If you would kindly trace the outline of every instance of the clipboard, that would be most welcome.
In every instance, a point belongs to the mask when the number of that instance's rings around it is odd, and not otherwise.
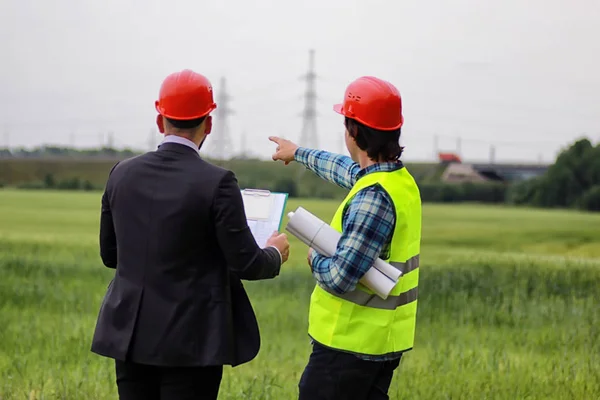
[[[288,193],[272,192],[268,190],[256,189],[242,189],[241,193],[248,225],[258,245],[262,248],[266,247],[266,242],[274,231],[280,231],[283,222],[283,218],[289,195]]]

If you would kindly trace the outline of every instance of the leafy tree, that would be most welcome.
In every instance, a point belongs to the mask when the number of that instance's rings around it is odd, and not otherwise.
[[[516,185],[511,189],[509,197],[510,201],[519,204],[528,204],[543,207],[560,207],[579,208],[594,211],[598,210],[596,203],[600,184],[600,144],[595,146],[587,139],[580,139],[559,154],[554,164],[550,166],[545,175],[537,179],[524,182]]]
[[[580,200],[580,205],[579,203],[580,208],[585,209],[591,211],[600,211],[600,185],[595,185],[588,190],[584,193]]]
[[[56,184],[53,174],[49,173],[45,175],[44,180],[44,186],[47,188],[54,188]]]

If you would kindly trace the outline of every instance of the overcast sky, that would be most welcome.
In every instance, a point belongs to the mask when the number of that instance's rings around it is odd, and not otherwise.
[[[48,143],[94,147],[112,130],[115,145],[147,149],[156,114],[154,105],[162,79],[173,71],[189,68],[206,75],[220,94],[220,78],[225,75],[234,113],[229,119],[230,134],[235,153],[241,150],[243,135],[248,151],[267,158],[274,149],[266,137],[278,134],[297,141],[300,135],[304,85],[300,78],[308,66],[308,49],[315,48],[319,115],[317,128],[321,148],[341,152],[342,118],[331,110],[334,103],[341,100],[346,84],[362,75],[374,75],[393,82],[403,95],[405,122],[402,134],[406,160],[432,159],[436,134],[440,150],[456,151],[458,135],[462,155],[469,160],[488,160],[491,144],[496,144],[496,160],[550,161],[561,147],[586,134],[597,142],[600,138],[600,0],[511,0],[495,1],[467,0],[327,1],[223,0],[0,0],[0,134],[0,147],[8,140],[11,147]]]

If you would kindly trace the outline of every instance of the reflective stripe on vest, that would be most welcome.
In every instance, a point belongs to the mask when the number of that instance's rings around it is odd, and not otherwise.
[[[416,287],[396,295],[391,295],[384,299],[374,294],[370,294],[364,291],[356,290],[342,294],[337,293],[327,287],[321,286],[322,289],[333,295],[358,305],[367,307],[391,310],[393,310],[400,306],[410,303],[417,300],[418,288]],[[419,264],[419,255],[413,257],[406,262],[402,263],[398,262],[391,262],[390,264],[405,274],[418,268]]]
[[[396,221],[391,242],[389,258],[385,261],[402,272],[402,276],[388,297],[384,300],[359,283],[355,290],[340,295],[317,284],[311,296],[309,315],[309,335],[317,342],[327,347],[351,353],[373,355],[394,354],[411,349],[414,343],[418,297],[419,263],[421,232],[421,203],[419,190],[413,178],[405,167],[392,172],[376,172],[368,174],[359,179],[338,208],[331,222],[332,227],[341,232],[343,216],[349,203],[358,191],[374,185],[379,185],[387,192],[394,206]]]
[[[388,296],[385,300],[376,295],[357,290],[340,295],[328,288],[321,286],[322,289],[333,295],[361,306],[389,310],[393,310],[399,307],[410,303],[417,300],[418,288],[416,287],[400,294],[396,296],[392,295]]]
[[[404,274],[405,274],[419,267],[419,255],[417,255],[410,258],[410,259],[405,262],[390,262],[389,264],[391,265],[400,271]]]

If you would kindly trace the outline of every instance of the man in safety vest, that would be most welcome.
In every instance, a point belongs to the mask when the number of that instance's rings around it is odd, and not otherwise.
[[[394,371],[398,366],[403,353],[412,349],[415,335],[421,230],[421,202],[419,190],[413,178],[399,159],[404,149],[398,144],[403,121],[401,95],[392,84],[374,77],[360,77],[347,87],[343,103],[335,106],[333,110],[345,116],[345,142],[352,158],[318,150],[302,148],[289,141],[274,137],[269,138],[278,144],[273,160],[299,162],[322,178],[350,190],[331,221],[331,226],[342,233],[333,257],[325,257],[310,249],[308,260],[317,283],[311,297],[309,313],[309,334],[313,342],[313,351],[299,384],[300,400],[337,399],[386,399]],[[403,272],[402,278],[385,301],[358,282],[379,256]]]

